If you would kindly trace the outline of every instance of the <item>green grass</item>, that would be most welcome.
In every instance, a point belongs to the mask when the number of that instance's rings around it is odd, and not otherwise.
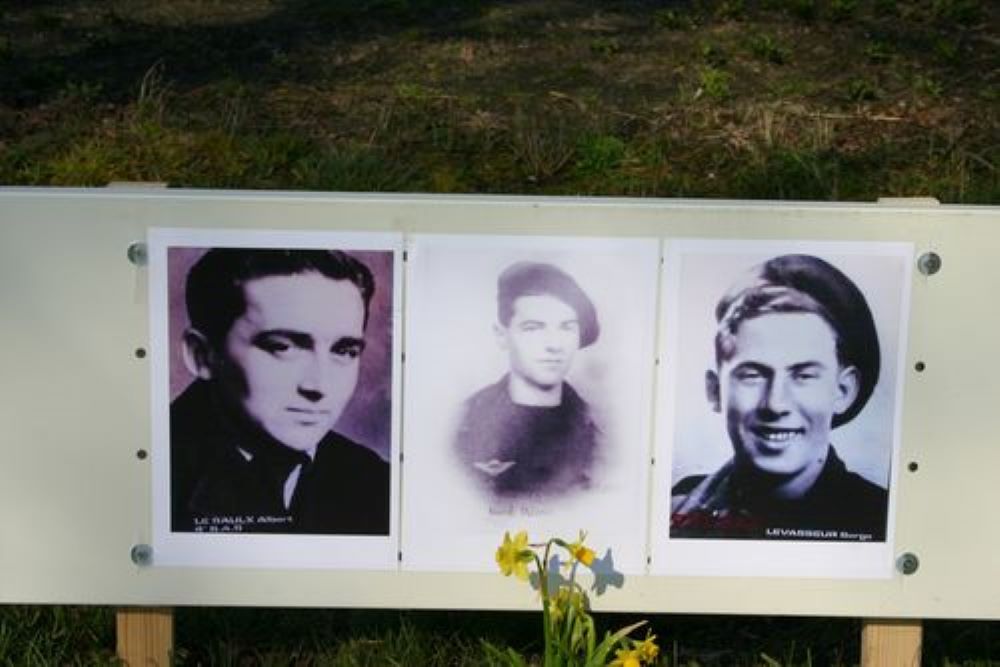
[[[17,606],[0,607],[0,664],[23,667],[46,667],[52,665],[114,665],[114,616],[112,611],[105,608]]]
[[[662,7],[642,0],[452,1],[408,0],[234,0],[230,2],[61,0],[47,4],[17,3],[5,12],[0,31],[0,184],[99,185],[118,180],[158,180],[174,186],[283,189],[873,200],[880,196],[931,195],[947,202],[1000,203],[998,92],[1000,5],[982,0],[705,0]],[[766,133],[758,121],[763,109],[784,129]],[[818,129],[827,134],[822,147],[814,146]]]
[[[176,665],[328,665],[334,667],[479,667],[492,665],[484,646],[511,647],[530,658],[538,655],[540,635],[539,614],[507,612],[444,612],[231,608],[177,608],[175,661]],[[860,653],[860,621],[849,619],[652,615],[649,620],[662,648],[661,664],[679,667],[857,665]],[[72,607],[14,607],[0,607],[0,665],[114,665],[114,614],[106,608]],[[977,667],[1000,665],[1000,622],[925,621],[923,664]],[[635,619],[631,616],[597,615],[598,627],[617,627]]]

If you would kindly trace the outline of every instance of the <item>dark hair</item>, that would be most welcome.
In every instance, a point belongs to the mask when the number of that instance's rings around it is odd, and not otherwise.
[[[782,313],[811,313],[822,317],[831,327],[835,335],[838,361],[843,366],[854,366],[860,374],[859,392],[851,406],[843,413],[834,417],[833,426],[838,426],[849,421],[860,412],[872,394],[880,373],[880,352],[877,332],[872,313],[862,292],[845,274],[824,260],[810,255],[782,255],[756,266],[732,286],[717,304],[715,314],[718,325],[715,341],[716,362],[718,366],[733,355],[735,343],[734,339],[742,322],[765,314]]]
[[[578,318],[580,329],[580,348],[587,347],[596,341],[600,333],[600,329],[595,308],[592,302],[572,277],[554,265],[536,262],[517,262],[504,270],[498,278],[497,295],[497,314],[499,323],[507,327],[513,315],[514,303],[518,297],[549,295],[559,299],[574,309]]]
[[[185,294],[187,311],[191,326],[201,332],[215,346],[221,345],[234,321],[242,315],[246,306],[243,285],[252,280],[269,276],[287,276],[315,272],[334,280],[347,280],[357,286],[363,299],[365,311],[364,321],[367,325],[370,301],[375,289],[373,274],[363,263],[340,250],[300,249],[212,248],[194,264],[187,276]]]

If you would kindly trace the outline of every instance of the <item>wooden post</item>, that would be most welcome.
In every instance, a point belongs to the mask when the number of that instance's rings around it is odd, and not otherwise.
[[[922,633],[922,622],[918,619],[864,619],[862,627],[861,667],[918,667],[921,663]]]
[[[173,610],[169,608],[145,607],[119,608],[116,613],[117,655],[123,662],[126,667],[168,667],[172,664],[172,658],[174,639],[174,625]],[[145,189],[160,190],[168,188],[168,182],[114,181],[107,184],[107,188],[125,190],[140,190]]]
[[[173,610],[169,608],[122,608],[116,612],[117,655],[127,667],[168,667],[171,663],[174,639],[174,623]]]

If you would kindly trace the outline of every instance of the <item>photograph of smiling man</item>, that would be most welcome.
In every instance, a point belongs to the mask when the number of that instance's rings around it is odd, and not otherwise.
[[[170,429],[170,531],[177,533],[268,533],[338,535],[388,535],[390,518],[390,395],[389,352],[391,348],[392,253],[305,248],[169,248],[172,341]]]
[[[878,542],[886,541],[891,461],[894,440],[893,381],[897,360],[895,353],[898,310],[877,313],[861,287],[842,266],[860,267],[869,262],[863,277],[899,285],[900,258],[840,257],[825,259],[800,249],[744,264],[712,304],[702,304],[712,321],[711,357],[702,372],[700,392],[725,435],[729,453],[718,463],[690,447],[676,449],[670,504],[670,537]],[[865,416],[863,431],[851,431],[848,426]],[[678,433],[695,434],[678,423]],[[687,415],[678,409],[677,418],[683,421]],[[677,386],[678,394],[690,391]]]

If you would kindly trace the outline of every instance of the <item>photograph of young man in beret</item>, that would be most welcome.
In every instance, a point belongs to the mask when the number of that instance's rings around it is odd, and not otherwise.
[[[645,542],[633,538],[647,529],[650,431],[652,426],[656,317],[660,252],[659,239],[477,234],[415,234],[408,240],[406,269],[406,388],[404,400],[405,483],[401,487],[403,568],[433,571],[482,571],[490,567],[497,534],[524,529],[533,534],[557,534],[585,517],[588,535],[616,545],[613,563],[624,571],[640,571],[646,564]]]
[[[377,453],[334,430],[358,386],[360,365],[370,338],[368,329],[374,292],[389,286],[378,286],[369,266],[345,251],[318,249],[210,248],[193,263],[182,284],[188,324],[182,336],[182,362],[194,380],[171,402],[169,419],[171,531],[177,532],[388,535],[390,511],[390,466]]]
[[[497,278],[495,336],[500,351],[507,356],[508,372],[492,384],[476,392],[465,403],[455,439],[455,449],[463,470],[485,491],[497,498],[550,497],[589,487],[600,432],[590,414],[589,405],[566,380],[578,351],[594,344],[601,332],[594,304],[570,275],[553,264],[538,262],[517,262],[507,267]]]
[[[846,274],[825,260],[805,254],[785,254],[756,265],[734,283],[715,305],[715,364],[705,372],[705,394],[712,409],[723,419],[733,456],[713,473],[687,476],[675,481],[671,492],[670,538],[719,538],[872,541],[885,541],[888,503],[887,488],[852,471],[835,448],[837,429],[854,420],[865,408],[879,380],[882,359],[876,322],[864,294]],[[890,444],[874,442],[869,445],[887,451]]]

